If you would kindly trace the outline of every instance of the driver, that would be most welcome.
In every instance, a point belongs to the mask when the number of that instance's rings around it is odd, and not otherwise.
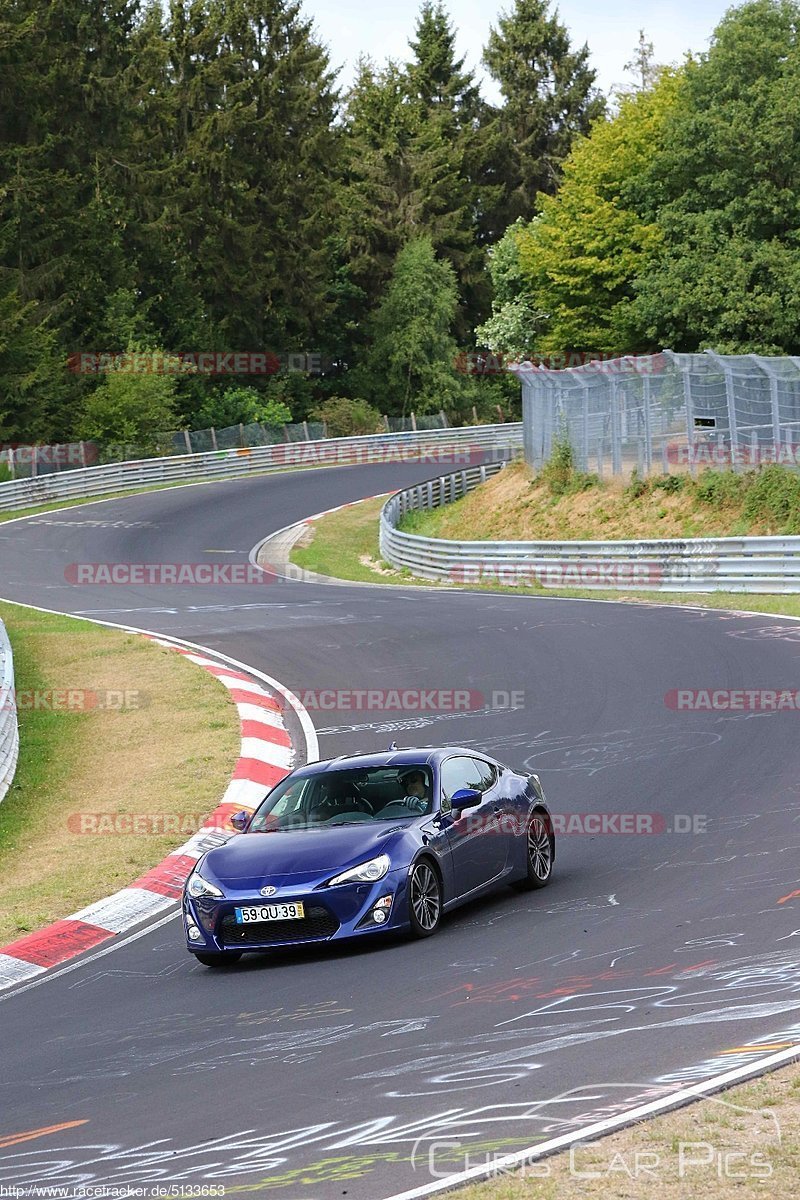
[[[424,812],[428,804],[428,799],[425,773],[419,769],[413,769],[404,773],[401,777],[401,782],[404,790],[403,803],[417,812]]]

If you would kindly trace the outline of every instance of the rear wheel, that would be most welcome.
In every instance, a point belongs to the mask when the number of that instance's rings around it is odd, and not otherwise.
[[[422,860],[413,866],[408,883],[408,897],[409,915],[412,934],[418,938],[428,937],[435,933],[440,923],[442,911],[442,890],[437,873],[428,861]]]
[[[527,877],[514,885],[520,890],[530,890],[544,887],[549,883],[552,875],[554,854],[553,839],[547,815],[541,811],[535,811],[531,817],[526,836],[527,860]]]
[[[199,963],[208,967],[222,967],[231,965],[239,960],[242,956],[241,952],[231,951],[224,951],[222,952],[207,952],[193,953]]]

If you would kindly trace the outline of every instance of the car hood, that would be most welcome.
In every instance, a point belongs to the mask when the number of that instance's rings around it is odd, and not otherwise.
[[[349,824],[338,827],[308,830],[244,834],[233,837],[228,843],[209,852],[203,863],[203,874],[237,890],[247,889],[251,884],[261,886],[266,879],[278,887],[282,880],[296,884],[304,882],[317,882],[385,852],[390,853],[400,845],[409,824],[389,823],[385,824]],[[408,865],[401,857],[393,866]]]

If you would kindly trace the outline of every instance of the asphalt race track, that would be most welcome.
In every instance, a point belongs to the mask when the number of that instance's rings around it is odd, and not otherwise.
[[[434,939],[251,957],[230,971],[208,972],[185,953],[176,919],[0,999],[0,1181],[4,1184],[225,1184],[226,1193],[303,1200],[384,1200],[501,1152],[519,1149],[763,1054],[759,1047],[800,1043],[800,897],[787,899],[800,885],[800,713],[677,711],[664,702],[672,688],[796,688],[800,625],[767,617],[424,589],[327,586],[287,581],[237,586],[90,587],[66,584],[65,569],[75,562],[245,562],[253,545],[271,531],[328,507],[428,477],[432,468],[397,465],[310,471],[170,490],[57,511],[0,528],[0,594],[5,598],[173,635],[213,648],[272,675],[297,693],[330,688],[473,689],[476,709],[457,713],[313,712],[322,756],[399,744],[456,742],[481,747],[519,768],[537,769],[556,814],[655,814],[653,834],[606,833],[562,835],[553,883],[545,892],[520,895],[505,889],[452,915]],[[8,1135],[71,1122],[86,1123],[3,1149]]]

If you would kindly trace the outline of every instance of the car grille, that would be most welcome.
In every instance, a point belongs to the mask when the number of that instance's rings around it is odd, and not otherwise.
[[[329,938],[339,929],[339,922],[325,907],[307,907],[307,915],[301,919],[249,923],[241,925],[236,923],[234,914],[225,915],[220,924],[218,936],[222,943],[229,946],[277,944]]]

